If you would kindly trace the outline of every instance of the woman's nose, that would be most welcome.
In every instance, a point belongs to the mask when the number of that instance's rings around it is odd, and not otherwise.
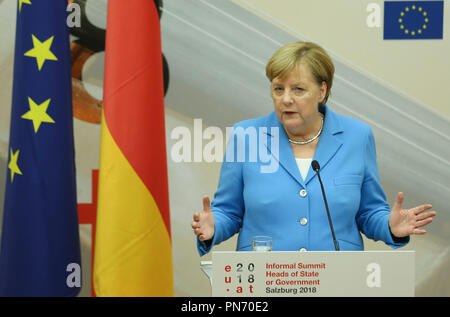
[[[282,97],[283,103],[288,104],[292,104],[293,102],[293,98],[290,90],[286,89],[284,92]]]

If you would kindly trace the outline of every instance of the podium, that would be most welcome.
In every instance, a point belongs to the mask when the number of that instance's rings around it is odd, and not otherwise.
[[[311,251],[307,252],[212,252],[212,262],[202,262],[201,268],[210,279],[213,297],[287,297],[291,296],[296,297],[324,296],[333,297],[371,297],[414,296],[415,283],[414,278],[415,251],[350,251],[330,252]]]

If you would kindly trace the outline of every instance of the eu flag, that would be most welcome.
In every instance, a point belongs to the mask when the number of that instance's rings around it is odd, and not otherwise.
[[[74,151],[69,30],[66,23],[67,13],[67,0],[18,0],[11,120],[9,146],[9,151],[0,259],[0,296],[76,296],[80,289],[79,277],[80,273],[80,251],[77,208]]]
[[[384,39],[408,39],[412,40],[425,39],[443,39],[443,1],[385,1],[384,6]]]

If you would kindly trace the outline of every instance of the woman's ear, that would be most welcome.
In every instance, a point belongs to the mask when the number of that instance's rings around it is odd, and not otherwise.
[[[327,85],[325,81],[322,81],[320,88],[320,97],[319,102],[322,103],[325,99],[327,91]]]

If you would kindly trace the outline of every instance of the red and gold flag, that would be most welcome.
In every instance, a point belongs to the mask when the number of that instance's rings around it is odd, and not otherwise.
[[[154,1],[113,1],[108,1],[108,8],[105,59],[104,102],[101,136],[98,206],[94,272],[94,288],[97,296],[173,296],[173,277],[167,171],[165,142],[163,73],[159,17]]]

